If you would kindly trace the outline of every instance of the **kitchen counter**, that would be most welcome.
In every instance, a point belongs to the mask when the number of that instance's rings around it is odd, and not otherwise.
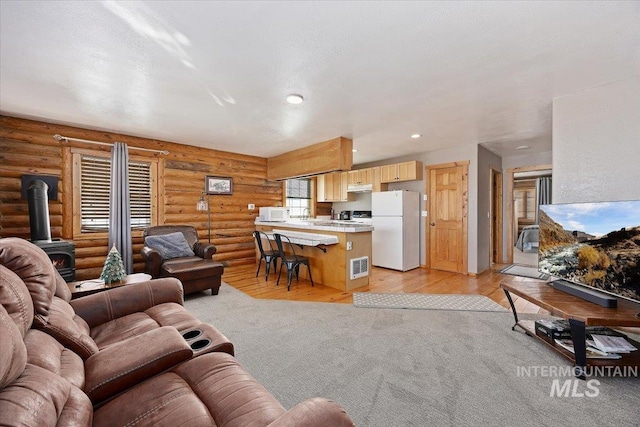
[[[283,227],[310,230],[329,231],[343,233],[354,233],[369,232],[373,231],[373,226],[369,224],[352,221],[326,220],[310,220],[306,221],[302,220],[291,220],[284,222],[266,222],[257,220],[256,218],[255,225],[260,225],[274,227]]]
[[[292,237],[292,243],[297,243],[294,247],[296,254],[309,257],[314,282],[340,290],[345,291],[369,285],[369,274],[368,270],[371,263],[372,249],[371,244],[373,227],[369,224],[352,221],[334,221],[317,219],[306,221],[294,220],[283,222],[271,222],[255,221],[256,230],[270,234],[277,232]],[[352,260],[360,266],[366,265],[365,276],[358,275],[351,277],[351,266]],[[299,273],[301,278],[307,279],[306,269],[301,269]],[[293,242],[297,234],[300,238]],[[366,262],[360,260],[367,258]],[[255,253],[258,260],[259,254]]]

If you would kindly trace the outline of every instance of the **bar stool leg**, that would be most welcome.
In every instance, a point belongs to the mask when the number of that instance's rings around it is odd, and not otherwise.
[[[293,268],[288,268],[287,271],[288,280],[288,284],[287,287],[288,291],[290,291],[290,287],[292,279],[293,272]]]
[[[307,264],[307,265],[309,276],[310,282],[311,280],[312,288],[314,285],[314,281],[313,283],[312,275],[310,267],[310,264]]]
[[[256,273],[256,277],[258,277],[261,267],[262,257],[259,259],[259,263],[258,268]]]

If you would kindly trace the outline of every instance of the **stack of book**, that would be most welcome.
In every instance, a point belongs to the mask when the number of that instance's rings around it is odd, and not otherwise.
[[[638,349],[629,343],[625,334],[607,327],[599,327],[591,326],[586,328],[587,358],[594,358],[619,359],[622,354],[632,352]],[[535,334],[550,343],[559,345],[574,354],[573,342],[571,338],[570,326],[567,320],[560,319],[543,319],[535,321]]]
[[[629,353],[638,349],[630,344],[624,337],[603,335],[595,334],[591,334],[591,339],[587,339],[587,344],[592,347],[606,353]]]

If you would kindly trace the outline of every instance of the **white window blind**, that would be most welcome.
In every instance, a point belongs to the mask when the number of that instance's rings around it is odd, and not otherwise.
[[[288,179],[286,182],[286,205],[289,209],[290,217],[302,217],[310,215],[311,201],[311,181],[308,179]]]
[[[111,163],[110,158],[86,155],[81,155],[81,184],[80,193],[81,201],[80,205],[81,225],[81,232],[108,232],[109,222],[110,167]],[[151,164],[147,162],[129,161],[129,177],[131,224],[132,229],[142,229],[151,225]]]

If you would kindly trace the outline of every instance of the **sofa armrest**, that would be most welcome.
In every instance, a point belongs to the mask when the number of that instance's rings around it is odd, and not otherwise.
[[[175,303],[183,305],[183,288],[181,282],[174,278],[162,278],[115,288],[102,292],[71,300],[70,303],[76,314],[86,321],[90,328],[124,316],[138,312],[142,312],[154,306],[164,303]]]
[[[195,254],[200,257],[204,259],[211,260],[213,256],[217,251],[216,245],[211,244],[207,244],[196,242],[193,248]]]
[[[160,252],[147,246],[143,246],[141,250],[141,254],[145,262],[145,272],[149,274],[154,278],[160,277],[160,269],[163,261]]]
[[[347,426],[356,426],[342,407],[336,403],[330,400],[322,398],[314,398],[304,401],[285,413],[269,424],[269,427],[281,427],[292,426],[319,427],[330,426],[334,427]]]
[[[84,389],[94,405],[131,387],[192,357],[193,352],[180,333],[174,327],[162,327],[109,346],[88,358],[85,363],[85,384]]]

